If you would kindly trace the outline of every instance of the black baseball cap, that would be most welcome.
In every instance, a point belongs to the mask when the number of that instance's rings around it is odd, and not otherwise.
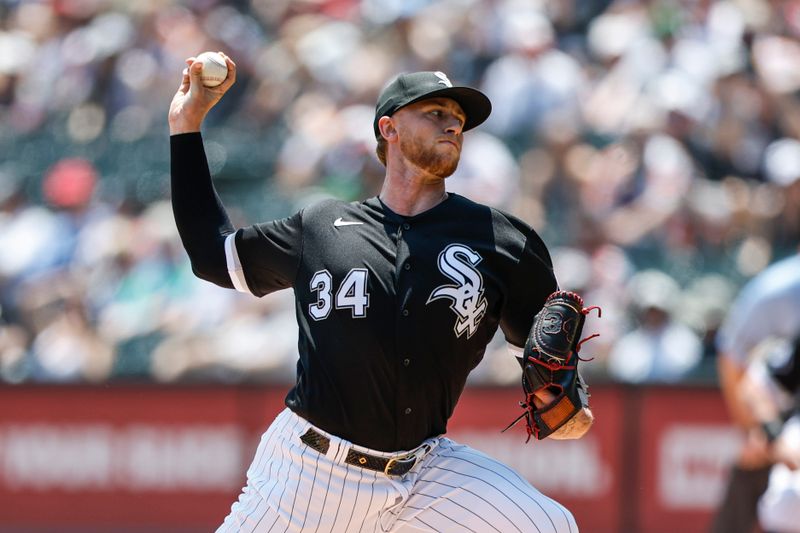
[[[421,100],[438,97],[445,97],[455,100],[462,108],[466,116],[463,132],[475,127],[487,119],[491,111],[491,103],[487,96],[475,89],[468,87],[460,87],[454,86],[443,72],[437,71],[422,71],[424,72],[405,73],[398,76],[385,87],[378,98],[373,126],[376,138],[380,138],[378,122],[381,117],[393,115],[400,108]]]

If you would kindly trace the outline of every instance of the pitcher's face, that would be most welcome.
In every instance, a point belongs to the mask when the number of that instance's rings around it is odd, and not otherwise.
[[[440,178],[446,178],[456,170],[460,157],[463,140],[463,128],[466,116],[457,102],[448,98],[432,98],[411,104],[395,112],[396,126],[399,136],[399,147],[404,157],[413,164]]]

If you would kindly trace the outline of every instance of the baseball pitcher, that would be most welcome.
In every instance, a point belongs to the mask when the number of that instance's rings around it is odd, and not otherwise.
[[[472,88],[454,86],[443,72],[419,72],[399,75],[379,95],[373,124],[379,158],[387,169],[380,196],[352,203],[326,199],[289,217],[234,229],[214,189],[204,151],[201,128],[204,117],[236,80],[236,64],[225,55],[228,77],[217,87],[204,87],[200,80],[200,65],[190,58],[170,108],[172,198],[176,225],[197,277],[259,297],[284,288],[294,291],[299,328],[297,376],[280,413],[265,432],[247,474],[247,483],[218,532],[333,531],[337,532],[374,531],[578,532],[573,515],[498,460],[445,437],[448,422],[471,370],[477,366],[498,326],[521,362],[524,393],[521,404],[531,437],[578,438],[593,422],[586,389],[576,373],[580,332],[587,310],[577,295],[559,291],[547,248],[535,231],[517,218],[447,191],[444,183],[458,165],[464,133],[485,121],[492,107],[486,95]]]

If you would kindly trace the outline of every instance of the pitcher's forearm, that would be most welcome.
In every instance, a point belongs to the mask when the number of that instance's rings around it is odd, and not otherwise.
[[[203,146],[201,133],[190,133],[170,136],[171,166],[171,187],[173,211],[178,231],[185,249],[190,258],[193,270],[198,277],[224,287],[233,288],[228,273],[224,244],[227,235],[233,233],[234,229],[223,205],[213,186]]]

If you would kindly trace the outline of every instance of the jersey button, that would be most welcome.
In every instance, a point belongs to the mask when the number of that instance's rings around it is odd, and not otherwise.
[[[404,223],[402,227],[403,227],[404,230],[409,230],[411,227],[409,223]]]
[[[408,309],[403,309],[402,314],[402,316],[406,317],[409,316],[409,312]]]
[[[411,413],[412,411],[413,410],[409,407],[405,409],[404,413],[407,415]]]
[[[411,361],[409,360],[411,359],[407,358],[403,360],[403,365],[407,367],[409,366]]]

